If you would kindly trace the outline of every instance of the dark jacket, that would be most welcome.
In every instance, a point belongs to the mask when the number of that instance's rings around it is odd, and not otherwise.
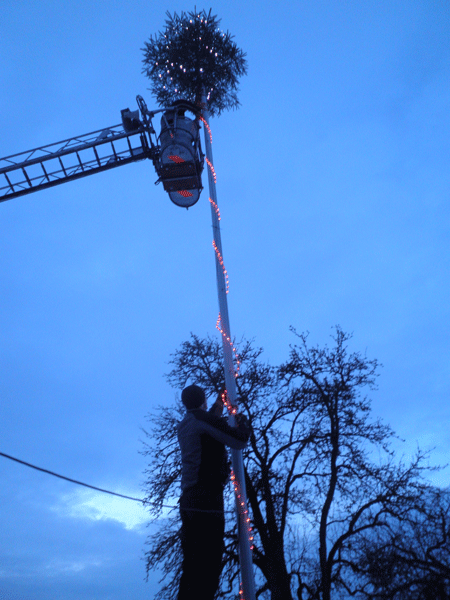
[[[208,412],[201,409],[187,410],[185,417],[178,425],[178,437],[182,458],[182,474],[181,487],[183,492],[196,486],[206,490],[221,490],[226,482],[229,474],[228,458],[225,446],[237,449],[242,449],[246,446],[250,431],[245,420],[240,421],[238,427],[230,427],[225,419],[214,415],[212,410]]]

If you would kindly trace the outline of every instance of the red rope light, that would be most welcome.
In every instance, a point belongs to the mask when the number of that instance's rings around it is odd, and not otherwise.
[[[205,159],[210,169],[213,176],[214,182],[215,183],[217,183],[217,179],[216,174],[214,168],[212,164],[206,156]]]
[[[248,537],[250,544],[250,548],[252,551],[254,547],[253,543],[254,537],[252,528],[250,524],[251,520],[249,516],[249,512],[247,507],[245,498],[242,494],[240,485],[233,471],[232,470],[230,478],[233,484],[238,507],[239,513],[245,517],[245,521],[247,528]]]
[[[203,116],[199,116],[201,122],[202,121],[209,134],[211,145],[212,143],[212,133],[209,125],[206,120],[205,120]]]
[[[228,274],[225,268],[223,258],[220,252],[217,247],[215,240],[213,240],[212,244],[214,248],[217,258],[222,268],[224,274],[226,285],[226,292],[228,295],[229,289],[229,279]]]
[[[214,209],[217,215],[219,222],[221,219],[220,212],[217,204],[210,198],[209,197],[209,201]]]
[[[233,471],[231,471],[231,480],[233,484],[236,498],[236,502],[240,516],[244,516],[247,529],[248,538],[251,552],[254,547],[253,542],[254,538],[251,525],[250,524],[251,520],[247,509],[245,496],[241,492],[241,487]],[[234,355],[235,363],[234,375],[237,379],[240,369],[240,359],[236,349],[228,333],[223,329],[222,324],[221,314],[219,313],[216,324],[216,327],[221,334],[224,342],[229,344]],[[217,246],[214,238],[212,243],[216,254],[217,259],[222,268],[226,284],[226,295],[229,291],[229,281],[228,274],[225,268],[222,255]],[[236,415],[238,411],[237,407],[232,405],[228,398],[227,389],[222,394],[222,402],[231,415]],[[208,199],[215,212],[219,221],[221,220],[219,208],[216,202],[211,198]],[[216,174],[213,165],[206,156],[205,159],[212,174],[215,184],[217,181]],[[209,134],[211,143],[212,143],[212,136],[210,128],[205,119],[201,115],[200,119],[204,124]],[[239,586],[239,600],[245,600],[242,580]]]
[[[229,400],[227,390],[225,390],[222,394],[222,402],[230,414],[235,415],[237,414],[237,407],[232,405]]]
[[[220,312],[216,322],[216,327],[221,334],[223,338],[231,347],[235,357],[235,364],[236,362],[235,371],[235,378],[237,378],[239,374],[241,362],[236,348],[233,344],[232,340],[227,334],[227,333],[222,327],[222,322]]]

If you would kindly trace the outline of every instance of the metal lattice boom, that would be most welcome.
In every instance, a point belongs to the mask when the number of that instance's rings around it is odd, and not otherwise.
[[[133,131],[126,131],[123,124],[117,125],[72,138],[0,159],[0,202],[96,173],[147,158],[156,160],[159,148],[155,146],[151,138],[152,129],[140,122]]]
[[[0,159],[0,202],[130,163],[148,158],[152,161],[159,179],[155,183],[161,182],[175,204],[188,208],[197,201],[202,189],[201,177],[204,156],[201,149],[199,134],[198,109],[189,102],[179,100],[171,107],[149,111],[143,98],[137,95],[138,110],[131,111],[127,108],[121,111],[122,120],[120,124],[6,157]],[[157,137],[152,121],[157,113],[163,113],[161,135]],[[185,117],[186,110],[195,114],[193,119]]]

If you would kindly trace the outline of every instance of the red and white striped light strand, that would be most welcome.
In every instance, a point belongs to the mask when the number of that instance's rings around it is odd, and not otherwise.
[[[236,502],[240,516],[244,516],[245,523],[247,528],[247,532],[251,552],[254,548],[254,537],[252,528],[250,524],[251,523],[245,497],[241,493],[240,485],[233,471],[232,470],[230,478],[233,484],[234,490],[235,492]],[[240,581],[239,598],[242,600],[244,600],[244,593],[242,583]]]
[[[231,415],[236,415],[237,413],[237,407],[232,405],[229,400],[227,390],[224,390],[224,391],[221,396],[222,402],[223,404]]]
[[[228,333],[223,329],[221,315],[220,312],[216,323],[216,327],[221,334],[223,338],[231,347],[235,357],[235,378],[238,378],[240,367],[240,360],[236,349]],[[228,273],[225,267],[222,255],[217,246],[215,239],[214,238],[212,244],[216,254],[216,258],[222,268],[225,280],[226,288],[226,294],[229,294],[229,280]],[[208,198],[215,211],[220,222],[220,212],[217,203],[212,198]],[[216,178],[213,168],[209,160],[206,158],[207,162],[211,167],[214,174],[214,178]]]
[[[229,279],[227,271],[224,264],[223,258],[219,250],[215,241],[214,239],[212,243],[212,244],[214,248],[216,255],[218,261],[222,268],[225,280],[226,286],[226,294],[228,294],[229,290]]]
[[[237,501],[238,510],[241,515],[244,515],[246,525],[248,534],[248,538],[250,543],[250,548],[252,551],[254,547],[253,543],[254,539],[253,531],[251,525],[250,526],[251,521],[245,498],[242,494],[241,491],[240,485],[233,471],[232,470],[230,478],[233,485]]]
[[[250,550],[253,550],[253,542],[254,538],[250,519],[245,497],[241,492],[241,487],[233,471],[232,470],[230,478],[234,488],[239,514],[244,516],[245,521],[247,528],[248,538],[250,545]],[[229,335],[222,326],[221,314],[219,313],[218,318],[216,323],[216,327],[221,334],[225,342],[229,344],[232,349],[235,359],[235,378],[238,377],[240,369],[240,360],[236,349]],[[213,240],[213,246],[216,254],[216,258],[221,266],[223,271],[226,283],[226,292],[228,295],[229,289],[229,281],[228,274],[225,268],[223,258],[217,246],[215,240]],[[226,389],[222,394],[222,401],[229,413],[233,416],[237,414],[237,407],[231,404],[228,397]],[[216,174],[213,166],[206,156],[205,157],[214,179],[215,184],[217,181]],[[220,222],[220,212],[216,202],[209,198],[211,204],[215,211]],[[239,596],[240,600],[245,600],[242,581],[240,582],[239,591]],[[209,126],[205,120],[201,117],[202,121],[206,127],[209,133],[212,144],[212,135]]]
[[[205,158],[205,159],[208,165],[213,176],[214,182],[215,183],[217,183],[217,179],[215,171],[213,166],[210,160],[206,157]]]
[[[209,201],[213,208],[216,213],[219,222],[221,219],[221,217],[220,212],[218,206],[215,201],[211,198],[209,198]]]
[[[232,349],[235,359],[235,373],[234,375],[236,379],[239,374],[241,362],[238,354],[237,350],[228,334],[222,326],[221,314],[219,313],[216,324],[216,327],[221,334],[225,342],[229,344]]]
[[[208,132],[210,139],[211,145],[212,143],[212,133],[209,125],[203,116],[200,116],[199,118],[201,122],[203,122],[204,125]]]

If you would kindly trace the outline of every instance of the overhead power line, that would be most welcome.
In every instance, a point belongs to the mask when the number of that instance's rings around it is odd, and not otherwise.
[[[145,500],[125,495],[101,488],[87,484],[71,478],[58,474],[54,472],[37,466],[19,459],[11,456],[0,451],[0,456],[7,458],[16,462],[34,469],[48,474],[70,482],[79,485],[104,493],[127,499],[145,504]]]
[[[0,456],[2,456],[18,463],[39,471],[50,475],[70,482],[79,485],[104,493],[105,493],[133,501],[139,502],[144,505],[150,505],[153,503],[142,499],[132,497],[98,487],[61,475],[47,469],[42,468],[4,453],[0,451]],[[197,509],[191,508],[190,511],[194,512],[221,513],[227,512],[229,511],[206,509]],[[161,504],[160,508],[174,509],[178,508],[177,506]]]

